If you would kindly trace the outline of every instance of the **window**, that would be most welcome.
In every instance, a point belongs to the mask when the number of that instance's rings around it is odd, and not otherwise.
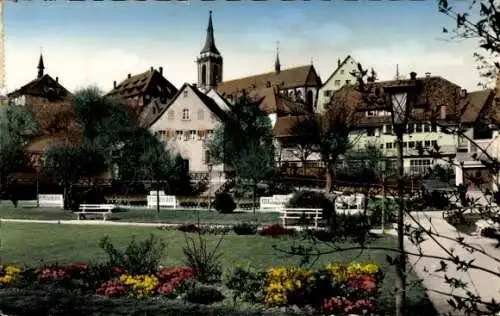
[[[208,130],[208,137],[211,137],[212,136],[214,131],[212,130]]]
[[[175,119],[175,114],[174,110],[170,110],[168,113],[168,120],[169,120],[171,121]]]
[[[340,80],[335,80],[334,84],[335,82],[335,86],[340,86]]]
[[[416,133],[421,133],[423,131],[422,124],[417,123],[414,128]]]
[[[424,123],[423,126],[423,132],[426,132],[427,133],[431,131],[430,125],[428,123]]]
[[[208,166],[211,162],[211,159],[210,152],[211,151],[207,150],[205,152],[205,162]]]
[[[186,108],[182,110],[182,120],[188,120],[190,119],[189,114],[189,109]]]
[[[408,143],[408,147],[411,148],[415,148],[415,142],[413,141],[409,141]]]
[[[201,109],[199,109],[197,113],[197,116],[198,120],[204,120],[204,111]]]
[[[392,149],[393,147],[393,143],[386,143],[386,149]]]
[[[430,141],[425,141],[424,144],[425,149],[426,148],[430,147],[431,143]]]
[[[188,95],[188,90],[187,89],[183,91],[183,97],[187,97]]]
[[[327,97],[331,96],[331,94],[332,90],[325,90],[324,93],[323,93],[325,97]]]
[[[367,128],[366,130],[367,136],[375,136],[375,129],[373,128]]]
[[[189,136],[190,136],[188,131],[183,131],[184,139],[184,141],[188,141],[189,140]]]
[[[426,169],[430,168],[431,164],[431,160],[427,159],[416,159],[414,160],[410,160],[410,168],[411,172],[421,172],[425,169]]]
[[[178,131],[180,130],[176,131],[176,139],[180,141],[181,139],[182,141],[182,131]]]
[[[195,130],[191,130],[190,133],[190,138],[191,140],[195,140],[196,136],[196,132]]]
[[[433,147],[437,147],[438,144],[436,140],[432,140],[434,141],[431,141],[431,143]]]
[[[419,148],[423,148],[423,142],[421,141],[416,141],[416,148],[418,149]]]
[[[380,145],[380,149],[384,149],[384,145],[382,142]]]
[[[408,142],[403,142],[403,148],[407,148],[408,146]],[[396,146],[395,145],[395,147],[396,147]]]
[[[366,111],[366,117],[371,117],[375,116],[375,111]]]
[[[386,134],[393,134],[393,127],[390,123],[389,125],[386,125]]]
[[[346,80],[345,83],[347,85],[349,85],[351,82],[351,80]]]
[[[431,124],[431,132],[437,132],[437,125],[435,124]]]
[[[340,74],[344,74],[345,70],[344,72],[344,69],[341,69],[340,72]]]

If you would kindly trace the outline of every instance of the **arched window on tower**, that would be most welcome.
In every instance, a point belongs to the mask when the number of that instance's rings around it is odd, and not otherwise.
[[[311,111],[312,111],[313,107],[313,93],[310,89],[307,93],[306,100],[308,106]]]
[[[206,85],[206,65],[202,65],[201,74],[201,81],[202,85]]]
[[[215,65],[214,64],[212,72],[211,85],[216,85],[218,82],[218,67],[219,66]]]

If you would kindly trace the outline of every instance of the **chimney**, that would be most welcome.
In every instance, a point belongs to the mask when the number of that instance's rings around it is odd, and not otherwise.
[[[417,76],[416,72],[410,72],[410,78],[411,80],[415,80]]]
[[[447,117],[446,113],[447,112],[446,110],[446,106],[442,105],[440,108],[440,119],[445,120],[446,120],[446,115]]]
[[[197,84],[195,83],[194,83],[191,85],[195,88],[197,88]]]
[[[113,81],[113,88],[116,88],[117,84],[117,82],[115,81]]]
[[[163,75],[163,67],[159,67],[159,73]]]
[[[129,73],[127,77],[129,80],[131,78],[131,74]]]
[[[426,78],[430,78],[431,74],[430,72],[426,72],[425,74]]]
[[[56,77],[56,81],[58,84],[58,79],[60,78]]]
[[[462,89],[460,93],[460,96],[463,97],[467,96],[467,90],[466,89]]]
[[[339,67],[340,67],[341,61],[340,59],[337,60],[338,66]]]
[[[150,68],[151,73],[152,72],[154,71],[154,67],[152,65]]]

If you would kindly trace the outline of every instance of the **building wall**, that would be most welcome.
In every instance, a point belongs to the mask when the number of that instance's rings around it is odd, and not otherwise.
[[[169,108],[150,128],[150,131],[166,142],[168,147],[172,152],[180,154],[183,158],[189,161],[189,172],[208,172],[209,170],[206,161],[206,142],[209,134],[215,130],[220,122],[219,118],[214,115],[196,95],[189,86],[186,86],[177,99],[171,104]],[[212,171],[223,171],[223,165],[213,166]],[[189,110],[189,119],[183,119],[183,110]],[[202,116],[198,115],[203,112]]]
[[[431,128],[422,126],[417,129],[414,125],[413,133],[403,135],[404,148],[403,149],[405,158],[404,161],[404,167],[418,169],[420,166],[425,167],[429,162],[431,165],[442,164],[447,164],[448,162],[442,159],[433,160],[430,156],[416,157],[419,152],[415,149],[418,143],[422,144],[423,148],[432,147],[435,142],[440,148],[440,152],[444,155],[453,155],[457,153],[458,142],[456,135],[446,134],[440,131],[439,127],[436,127],[436,131],[432,132]],[[391,130],[392,124],[387,124],[381,127],[376,127],[369,129],[359,130],[351,135],[350,138],[355,147],[361,149],[365,147],[369,144],[374,144],[384,152],[389,157],[397,155],[396,138],[395,134]]]
[[[346,84],[353,83],[354,85],[356,78],[350,74],[357,69],[357,64],[354,59],[350,58],[334,76],[325,82],[323,86],[319,90],[318,94],[317,109],[318,112],[323,113],[325,109],[325,105],[330,102],[330,98],[334,91],[339,89]]]

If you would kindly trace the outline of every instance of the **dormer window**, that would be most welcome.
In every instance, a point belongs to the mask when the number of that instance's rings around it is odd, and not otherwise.
[[[189,109],[185,108],[182,111],[182,120],[190,120],[190,118]]]
[[[183,97],[187,97],[188,95],[188,90],[184,90],[183,93]]]

